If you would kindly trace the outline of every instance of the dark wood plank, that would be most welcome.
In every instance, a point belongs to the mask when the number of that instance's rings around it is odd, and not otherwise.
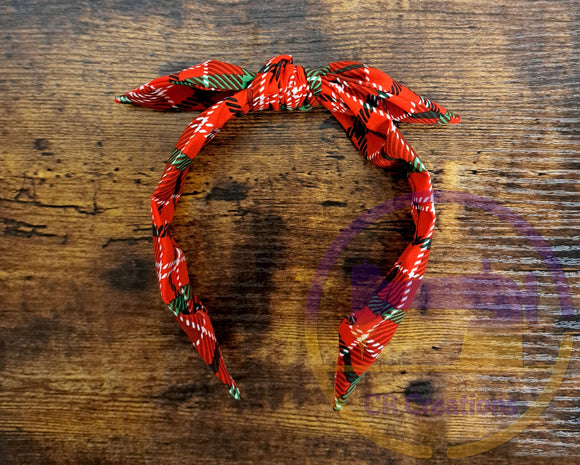
[[[573,305],[578,306],[580,259],[578,88],[579,8],[575,1],[502,2],[275,2],[208,2],[45,2],[29,1],[0,3],[1,96],[0,291],[0,464],[227,463],[417,463],[432,452],[432,463],[450,464],[450,456],[475,454],[481,445],[466,445],[502,433],[494,447],[457,463],[578,463],[578,353],[564,350],[578,331],[578,318],[562,318],[558,291],[542,250],[498,212],[504,206],[535,229],[566,276]],[[434,187],[444,193],[457,191],[483,197],[498,206],[488,212],[462,201],[438,203],[438,223],[424,289],[378,365],[357,388],[342,416],[332,411],[325,393],[330,391],[338,322],[350,309],[354,267],[366,264],[384,274],[406,245],[412,222],[405,211],[394,211],[360,234],[339,256],[326,281],[316,323],[305,319],[307,300],[316,269],[330,244],[362,212],[408,191],[405,182],[364,162],[330,114],[318,109],[308,113],[259,113],[232,122],[195,160],[176,218],[175,233],[187,254],[194,287],[209,307],[228,367],[240,385],[242,401],[233,401],[195,353],[159,298],[151,249],[149,201],[171,149],[193,114],[163,114],[115,105],[112,97],[156,77],[214,57],[255,70],[278,53],[291,53],[298,65],[319,66],[341,59],[357,59],[380,69],[462,116],[462,124],[452,127],[400,127],[432,174]],[[508,324],[490,320],[497,305],[510,305],[521,314],[523,299],[537,310],[537,322],[508,317]],[[536,419],[518,427],[537,399],[544,400]],[[503,413],[477,412],[493,402],[505,402]],[[445,413],[414,401],[443,402]],[[319,349],[305,345],[316,335]],[[453,411],[465,395],[464,411]],[[526,295],[526,281],[537,286]]]

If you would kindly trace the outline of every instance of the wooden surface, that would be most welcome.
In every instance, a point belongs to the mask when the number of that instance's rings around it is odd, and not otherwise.
[[[113,97],[155,77],[213,58],[257,70],[266,59],[281,53],[292,54],[296,63],[312,67],[343,59],[356,59],[378,68],[463,117],[461,125],[450,127],[400,126],[432,175],[435,189],[473,193],[508,208],[537,230],[562,267],[575,307],[580,301],[579,92],[580,7],[577,1],[342,2],[230,1],[0,1],[1,186],[0,210],[0,464],[368,463],[407,464],[426,461],[382,444],[378,433],[408,444],[431,448],[431,463],[517,464],[580,463],[579,369],[577,343],[570,357],[559,350],[579,327],[577,318],[562,318],[556,285],[541,254],[519,230],[493,213],[459,203],[441,203],[426,282],[453,277],[467,308],[453,307],[455,285],[439,286],[437,295],[410,313],[371,373],[362,381],[343,416],[332,411],[327,397],[337,350],[337,324],[350,309],[353,266],[366,263],[386,272],[408,241],[411,224],[407,211],[393,212],[365,231],[342,252],[327,279],[315,325],[305,321],[307,297],[317,267],[333,239],[365,210],[408,191],[405,182],[364,162],[330,114],[319,109],[308,113],[256,113],[232,122],[195,160],[176,216],[175,233],[188,258],[194,288],[209,308],[228,368],[240,386],[242,400],[235,402],[202,362],[161,301],[156,281],[151,243],[149,201],[171,149],[193,114],[162,114],[113,104]],[[509,327],[469,326],[494,310],[468,308],[475,288],[492,303],[510,297],[497,288],[465,285],[488,266],[490,273],[524,290],[528,274],[535,276],[537,321]],[[514,401],[515,412],[502,415],[408,414],[404,401],[414,393],[424,400],[474,398]],[[449,459],[449,447],[472,443],[509,428],[546,390],[553,394],[522,432],[471,458]],[[401,411],[375,414],[375,394],[393,394]],[[534,369],[517,368],[508,343],[521,337],[526,345],[523,362]],[[320,358],[330,371],[321,375],[305,342],[317,336]],[[568,361],[557,386],[547,385],[558,361]],[[467,345],[492,350],[467,357]]]

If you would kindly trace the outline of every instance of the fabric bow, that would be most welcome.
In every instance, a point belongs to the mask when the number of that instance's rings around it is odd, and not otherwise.
[[[117,103],[129,103],[157,110],[202,111],[188,126],[178,141],[151,200],[153,239],[157,273],[162,297],[201,356],[237,400],[240,396],[237,385],[227,370],[206,309],[201,300],[192,293],[185,257],[172,236],[171,223],[192,160],[206,143],[214,137],[229,119],[259,110],[308,110],[320,104],[328,109],[344,128],[354,144],[365,157],[378,167],[399,169],[407,178],[413,192],[411,211],[415,227],[414,237],[368,303],[361,309],[345,317],[339,326],[339,351],[334,385],[336,410],[341,409],[347,397],[390,340],[404,316],[422,278],[428,261],[435,218],[432,188],[429,174],[394,122],[431,124],[458,123],[460,118],[444,108],[417,94],[379,70],[354,61],[335,62],[318,69],[295,66],[290,55],[282,55],[270,59],[256,74],[233,64],[210,60],[177,73],[155,79],[117,98]]]

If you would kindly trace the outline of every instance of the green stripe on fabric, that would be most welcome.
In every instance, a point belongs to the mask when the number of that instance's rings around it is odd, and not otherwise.
[[[242,84],[239,89],[243,89],[247,87],[250,83],[256,76],[254,72],[243,69],[243,74],[239,75],[235,75],[242,80]]]
[[[169,159],[169,163],[176,167],[178,170],[182,171],[189,167],[191,163],[191,159],[184,153],[177,149],[175,149],[171,154]]]
[[[321,77],[327,74],[330,70],[330,66],[326,66],[318,69],[308,68],[304,68],[305,76],[306,74],[307,81],[313,94],[313,95],[317,95],[321,93]]]
[[[353,391],[356,386],[360,381],[363,377],[365,373],[363,373],[351,383],[346,392],[341,396],[335,398],[334,410],[341,410],[345,403],[347,398]],[[347,371],[353,371],[352,366],[346,367],[345,365],[344,370]]]
[[[415,157],[412,163],[412,172],[421,172],[425,171],[425,167],[422,163],[418,157]]]
[[[210,83],[211,87],[213,87],[219,89],[224,89],[231,90],[231,87],[224,82],[220,80],[219,75],[215,74],[217,75],[209,75],[205,78],[208,80],[206,81]]]
[[[188,305],[187,304],[191,299],[192,293],[191,288],[192,287],[188,284],[180,288],[180,294],[175,297],[168,305],[171,312],[176,316],[182,313],[186,313]]]
[[[239,88],[240,84],[240,80],[236,81],[235,79],[235,75],[221,74],[223,75],[216,75],[216,78],[220,80],[224,83],[224,85],[229,87],[231,89],[235,89]]]
[[[408,117],[415,119],[436,119],[440,118],[440,114],[433,111],[425,111],[427,112],[417,113],[408,113]]]
[[[439,116],[439,121],[436,122],[439,124],[447,124],[452,118],[456,116],[453,112],[449,111],[448,111],[444,114]]]
[[[240,393],[238,388],[233,385],[229,387],[229,393],[234,399],[239,400],[240,398]]]
[[[405,311],[391,306],[391,307],[383,312],[381,316],[382,316],[384,320],[389,320],[394,322],[398,324],[401,322],[406,315]]]
[[[124,104],[131,104],[133,103],[128,96],[124,95],[120,95],[122,96],[116,96],[117,101]]]
[[[212,87],[221,90],[241,90],[247,87],[251,81],[255,78],[255,74],[251,72],[244,70],[244,74],[239,75],[237,74],[215,74],[204,76],[189,78],[183,81],[172,81],[173,84],[189,85],[193,87]]]

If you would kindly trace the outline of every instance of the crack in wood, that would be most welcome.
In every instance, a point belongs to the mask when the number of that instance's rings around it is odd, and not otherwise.
[[[35,207],[63,209],[74,209],[79,213],[92,216],[103,213],[108,211],[120,208],[118,206],[106,208],[100,207],[94,201],[92,206],[92,210],[78,205],[70,204],[65,204],[61,205],[55,204],[45,204],[40,202],[36,200],[28,201],[22,201],[17,198],[13,199],[0,198],[0,202],[16,203],[35,206]]]
[[[152,239],[151,235],[144,237],[140,237],[118,238],[110,238],[106,241],[107,242],[100,247],[104,249],[109,246],[111,243],[116,242],[127,242],[131,245],[139,241],[148,241]]]
[[[2,218],[2,222],[7,226],[4,229],[4,234],[9,236],[24,237],[29,238],[33,236],[50,237],[59,237],[57,234],[49,233],[41,231],[40,230],[47,228],[47,225],[37,224],[28,223],[20,220],[15,220],[8,218]]]

